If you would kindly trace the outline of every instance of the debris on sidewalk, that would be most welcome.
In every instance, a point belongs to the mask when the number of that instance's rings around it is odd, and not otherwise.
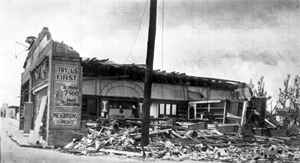
[[[212,161],[216,160],[223,161],[243,162],[247,161],[251,162],[262,161],[300,161],[300,137],[282,137],[275,138],[263,136],[253,136],[241,137],[237,135],[229,135],[223,134],[214,129],[193,129],[177,125],[169,125],[167,126],[152,124],[149,133],[150,144],[144,148],[146,156],[144,156],[140,145],[141,135],[141,123],[118,119],[110,120],[105,120],[100,120],[97,127],[91,127],[87,128],[87,135],[80,140],[75,139],[62,149],[58,149],[62,152],[71,153],[78,155],[97,155],[100,153],[110,155],[122,155],[139,158],[143,157],[147,159],[158,160],[164,160],[181,161],[185,160],[204,161]]]

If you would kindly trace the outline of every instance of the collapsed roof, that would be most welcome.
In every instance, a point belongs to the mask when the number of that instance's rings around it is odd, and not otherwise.
[[[104,59],[100,60],[96,58],[82,58],[81,63],[83,67],[83,72],[84,80],[93,79],[93,78],[98,79],[98,78],[103,79],[125,79],[130,80],[139,81],[143,82],[145,77],[146,65],[144,64],[121,64],[113,62],[108,59]],[[208,87],[216,89],[225,90],[233,90],[239,88],[244,88],[247,84],[237,81],[221,79],[202,77],[189,76],[184,73],[174,72],[176,71],[170,72],[162,71],[158,69],[155,70],[153,70],[153,83],[171,84],[182,85],[196,86],[203,87]]]

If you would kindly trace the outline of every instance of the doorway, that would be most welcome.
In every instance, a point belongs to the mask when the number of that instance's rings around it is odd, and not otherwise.
[[[194,107],[191,107],[189,110],[189,119],[194,119],[195,117],[195,111]]]

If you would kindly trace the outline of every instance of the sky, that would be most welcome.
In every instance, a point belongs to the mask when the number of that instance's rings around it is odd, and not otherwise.
[[[248,84],[251,78],[255,84],[261,76],[264,76],[266,90],[274,102],[278,100],[279,88],[283,86],[283,81],[289,72],[293,77],[300,74],[300,0],[158,0],[156,40],[154,62],[154,69],[179,72],[194,76],[216,78],[240,81]],[[44,27],[49,27],[53,40],[66,43],[80,53],[81,57],[96,57],[100,59],[107,59],[119,63],[134,63],[145,64],[146,59],[149,19],[149,12],[150,0],[49,0],[45,1],[37,0],[20,1],[16,0],[1,0],[0,5],[0,35],[0,63],[1,67],[0,72],[1,77],[0,84],[0,104],[19,105],[21,74],[24,70],[23,65],[28,52],[23,45],[29,46],[25,41],[27,36],[37,36]]]

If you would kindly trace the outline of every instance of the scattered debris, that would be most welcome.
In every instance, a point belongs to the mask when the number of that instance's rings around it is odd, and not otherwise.
[[[300,161],[300,138],[296,136],[290,137],[281,137],[251,136],[230,135],[222,134],[216,129],[203,129],[203,123],[185,127],[178,124],[172,125],[166,125],[152,124],[149,133],[150,144],[144,148],[145,154],[144,156],[140,145],[141,135],[141,124],[135,121],[131,121],[123,119],[100,120],[97,121],[99,125],[87,128],[87,134],[80,140],[75,139],[59,151],[81,155],[100,155],[98,153],[110,155],[124,155],[128,157],[143,158],[149,161],[162,160],[181,161],[185,160],[204,161],[212,161],[216,160],[220,161],[237,162],[249,162],[282,161],[286,162],[295,161]]]

